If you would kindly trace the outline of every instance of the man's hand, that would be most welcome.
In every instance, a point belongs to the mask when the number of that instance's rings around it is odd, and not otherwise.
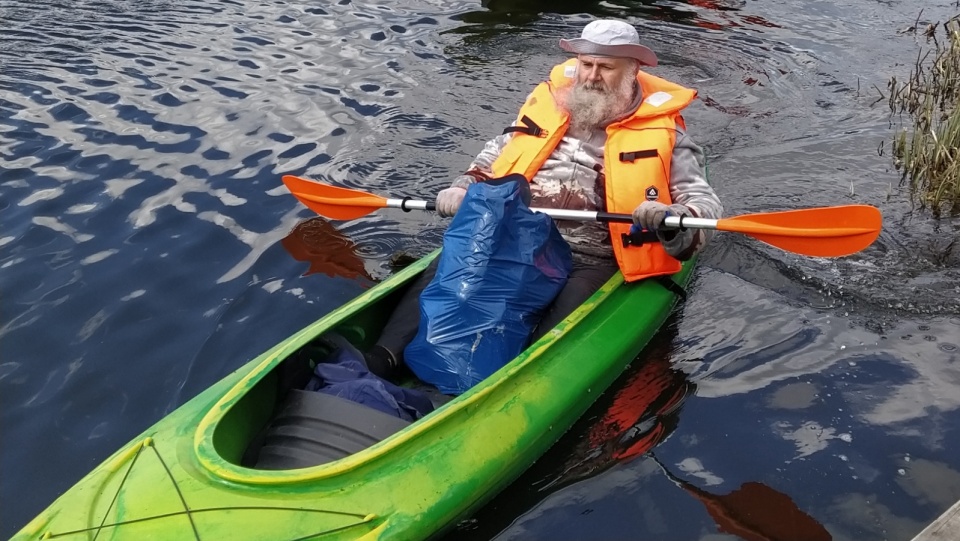
[[[436,203],[436,211],[443,217],[449,217],[454,215],[459,208],[466,194],[466,189],[459,187],[453,186],[440,191],[437,196]]]
[[[653,231],[657,231],[663,223],[667,216],[689,216],[690,212],[685,206],[677,204],[671,205],[667,205],[659,202],[649,201],[644,201],[633,212],[632,217],[635,224],[647,230]]]

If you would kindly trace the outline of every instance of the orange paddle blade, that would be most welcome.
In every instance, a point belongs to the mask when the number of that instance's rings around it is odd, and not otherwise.
[[[386,207],[387,199],[366,192],[322,184],[290,175],[285,175],[281,179],[295,197],[306,206],[315,212],[330,219],[341,220],[350,220],[364,216],[376,210]]]
[[[882,225],[882,216],[877,208],[866,205],[848,205],[843,206],[816,208],[747,215],[717,220],[717,230],[743,233],[776,247],[796,253],[818,257],[836,257],[848,255],[861,251],[874,242],[879,235]]]

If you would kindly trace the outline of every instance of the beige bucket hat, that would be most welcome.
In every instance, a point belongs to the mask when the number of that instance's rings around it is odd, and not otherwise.
[[[560,48],[571,53],[590,55],[631,58],[638,60],[643,66],[657,66],[658,62],[655,53],[650,49],[640,44],[638,33],[634,27],[628,23],[618,20],[602,19],[593,21],[586,25],[583,30],[580,38],[567,40],[562,38],[559,43]]]

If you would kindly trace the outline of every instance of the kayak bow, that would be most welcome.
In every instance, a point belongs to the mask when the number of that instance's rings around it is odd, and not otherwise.
[[[493,375],[420,420],[392,431],[375,421],[363,426],[351,421],[365,416],[336,416],[336,408],[371,409],[338,399],[289,387],[290,374],[304,369],[305,354],[333,330],[362,348],[370,347],[404,288],[428,265],[434,254],[401,271],[267,351],[169,414],[114,454],[54,502],[14,537],[17,541],[41,539],[229,539],[237,541],[269,539],[417,539],[433,536],[463,519],[504,488],[541,456],[615,379],[659,328],[674,306],[675,294],[654,280],[626,284],[619,273],[560,324]],[[350,431],[354,451],[313,463],[291,459],[283,445],[274,454],[296,467],[264,469],[264,456],[295,427],[281,423],[292,396],[311,400],[323,396],[325,407],[308,413],[342,434]],[[674,278],[681,286],[689,280],[694,263],[688,261]]]

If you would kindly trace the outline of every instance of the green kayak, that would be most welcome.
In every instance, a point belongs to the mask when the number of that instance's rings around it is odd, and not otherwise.
[[[541,456],[621,373],[668,317],[677,296],[656,279],[626,285],[619,273],[558,326],[489,378],[412,424],[343,399],[297,389],[293,375],[308,370],[303,352],[317,345],[325,333],[335,331],[361,349],[371,346],[404,288],[436,254],[416,262],[257,357],[159,421],[92,471],[26,526],[13,539],[186,540],[424,539],[442,532],[468,516],[505,487]],[[256,455],[271,447],[273,455],[296,462],[298,450],[284,448],[285,437],[294,439],[298,430],[319,434],[326,458],[307,458],[317,465],[278,470],[260,468]],[[689,261],[672,280],[685,286],[694,265]]]

